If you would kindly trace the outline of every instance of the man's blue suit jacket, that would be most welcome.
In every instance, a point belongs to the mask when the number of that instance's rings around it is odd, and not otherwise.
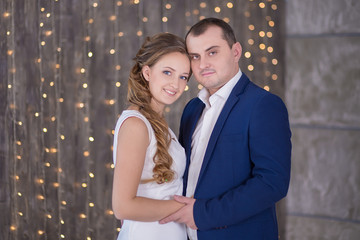
[[[286,107],[280,98],[253,84],[244,73],[233,89],[221,112],[212,132],[203,161],[194,196],[196,200],[193,211],[195,222],[198,228],[197,234],[199,240],[224,240],[239,239],[243,240],[278,239],[278,230],[275,207],[275,203],[286,196],[290,180],[291,134]],[[187,165],[184,176],[184,195],[186,190],[193,132],[204,108],[202,101],[198,98],[194,98],[186,105],[181,119],[179,140],[185,149],[187,157]]]

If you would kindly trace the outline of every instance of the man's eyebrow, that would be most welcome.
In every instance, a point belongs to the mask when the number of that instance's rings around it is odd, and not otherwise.
[[[220,46],[214,45],[216,46],[212,46],[208,48],[205,50],[206,52],[214,49],[214,48],[218,48]]]
[[[216,46],[212,46],[206,49],[205,52],[207,52],[213,50],[214,48],[218,48],[220,46],[214,45]],[[197,53],[192,53],[190,52],[187,54],[192,55],[200,55]]]

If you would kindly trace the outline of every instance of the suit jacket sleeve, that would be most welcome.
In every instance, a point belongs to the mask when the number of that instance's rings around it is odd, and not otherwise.
[[[194,207],[194,216],[195,222],[199,230],[207,230],[239,223],[269,208],[274,207],[275,203],[285,196],[286,196],[289,184],[290,176],[291,142],[291,135],[286,107],[280,98],[271,94],[264,94],[253,106],[249,119],[248,132],[246,148],[248,148],[249,154],[249,159],[240,159],[236,156],[232,156],[232,161],[250,161],[251,168],[248,179],[240,184],[234,186],[223,194],[210,198],[195,197],[196,201]],[[215,146],[213,156],[221,157],[215,154],[218,146]]]

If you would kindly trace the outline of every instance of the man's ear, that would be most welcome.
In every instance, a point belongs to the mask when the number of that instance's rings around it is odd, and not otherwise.
[[[142,74],[145,80],[148,81],[150,80],[150,74],[151,70],[149,66],[148,65],[144,65],[146,66],[143,66],[142,70]]]
[[[240,58],[242,53],[242,48],[240,43],[238,42],[237,42],[233,44],[232,49],[234,53],[234,58],[235,56],[236,61],[239,61]]]

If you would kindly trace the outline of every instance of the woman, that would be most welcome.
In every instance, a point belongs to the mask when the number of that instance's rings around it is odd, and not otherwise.
[[[123,111],[116,124],[114,139],[114,149],[113,156],[115,164],[112,201],[114,214],[119,219],[125,219],[117,240],[155,239],[159,240],[164,239],[183,240],[187,239],[185,226],[178,223],[172,223],[160,225],[158,221],[181,208],[183,205],[171,199],[174,194],[181,195],[183,186],[182,178],[185,167],[185,153],[174,134],[169,127],[163,115],[165,106],[174,103],[184,91],[190,76],[190,61],[186,52],[185,43],[181,38],[169,33],[161,33],[152,37],[148,37],[134,58],[135,64],[131,70],[128,82],[128,100],[130,104],[127,110]]]

